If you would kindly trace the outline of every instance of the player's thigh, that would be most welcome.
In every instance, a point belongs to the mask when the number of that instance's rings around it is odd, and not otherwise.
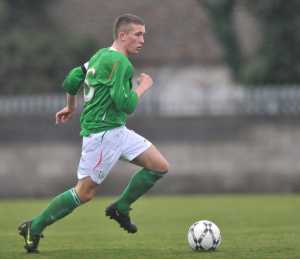
[[[158,172],[167,172],[169,169],[169,164],[167,160],[166,159],[154,145],[151,145],[149,148],[139,155],[134,159],[131,162],[135,164],[145,168],[151,170]]]

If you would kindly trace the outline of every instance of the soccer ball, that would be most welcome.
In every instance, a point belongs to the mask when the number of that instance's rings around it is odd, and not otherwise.
[[[215,250],[221,243],[221,234],[220,230],[216,224],[208,220],[202,220],[196,222],[190,226],[187,236],[188,242],[191,248],[196,251],[203,250],[207,251],[211,250]]]

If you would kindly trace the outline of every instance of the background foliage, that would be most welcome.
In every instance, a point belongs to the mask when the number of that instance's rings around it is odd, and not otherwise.
[[[255,1],[237,0],[198,0],[206,11],[210,20],[211,29],[215,32],[216,37],[223,49],[223,61],[231,68],[232,74],[238,84],[253,86],[274,86],[295,85],[300,83],[300,35],[299,31],[300,27],[300,1],[296,0],[268,0]],[[86,57],[90,56],[98,47],[95,40],[79,38],[62,31],[51,19],[47,11],[50,5],[56,1],[36,0],[27,1],[23,0],[0,0],[0,22],[1,26],[0,57],[1,62],[0,77],[0,94],[8,95],[58,92],[61,83],[68,70],[80,62],[84,62]],[[255,18],[262,38],[261,43],[254,56],[249,57],[245,56],[237,33],[235,16],[237,7],[242,4],[248,12]]]
[[[66,69],[78,64],[78,60],[86,61],[82,58],[96,49],[94,41],[87,39],[77,39],[64,33],[53,24],[46,11],[49,1],[43,0],[33,0],[29,1],[19,0],[2,0],[0,3],[0,22],[1,26],[0,31],[2,36],[0,43],[0,58],[2,65],[0,72],[1,93],[7,95],[37,93],[46,93],[57,92],[64,77],[67,72]]]
[[[299,32],[300,24],[299,12],[300,6],[300,2],[296,0],[287,1],[280,0],[242,1],[251,14],[253,15],[258,23],[262,38],[261,44],[255,56],[248,60],[242,55],[241,47],[238,41],[237,33],[234,26],[234,11],[237,4],[237,0],[198,0],[204,6],[211,21],[212,27],[218,40],[223,47],[224,53],[224,62],[228,64],[235,79],[244,84],[253,86],[262,86],[275,85],[280,86],[288,84],[296,84],[300,82],[300,48],[300,36]]]

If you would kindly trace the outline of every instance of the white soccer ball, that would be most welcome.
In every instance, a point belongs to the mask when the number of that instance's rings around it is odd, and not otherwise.
[[[202,220],[196,222],[190,226],[187,236],[188,242],[191,248],[196,251],[201,250],[209,251],[210,250],[215,250],[221,243],[221,234],[220,230],[216,224],[211,221],[207,220]]]

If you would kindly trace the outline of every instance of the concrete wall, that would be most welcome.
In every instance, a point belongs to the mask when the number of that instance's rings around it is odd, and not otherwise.
[[[149,117],[143,118],[134,117],[129,121],[128,126],[150,139],[158,147],[171,163],[171,169],[169,173],[151,192],[156,193],[191,193],[214,192],[300,192],[300,164],[299,159],[300,125],[295,118],[233,117],[153,118]],[[80,139],[78,135],[78,126],[76,117],[71,124],[59,127],[53,125],[51,117],[17,118],[1,118],[0,137],[0,197],[21,196],[46,196],[55,194],[75,184],[77,163],[80,155]],[[116,194],[120,192],[136,167],[120,161],[99,189],[99,194]]]

